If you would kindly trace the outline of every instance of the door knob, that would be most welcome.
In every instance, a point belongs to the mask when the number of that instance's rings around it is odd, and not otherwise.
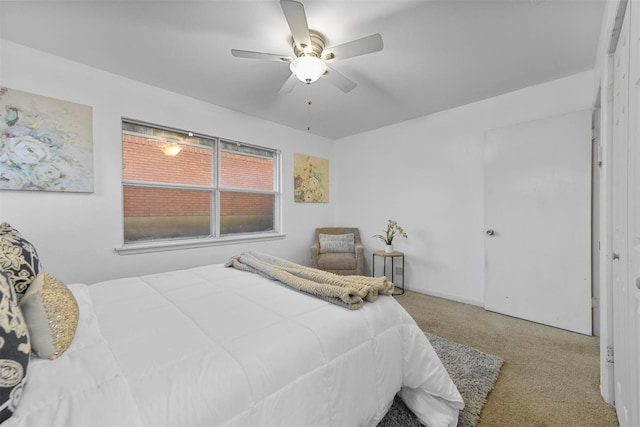
[[[492,229],[489,229],[484,232],[489,236],[493,236],[495,233],[496,232]]]
[[[614,260],[618,260],[620,259],[620,255],[616,253],[613,253],[612,255],[612,259]]]

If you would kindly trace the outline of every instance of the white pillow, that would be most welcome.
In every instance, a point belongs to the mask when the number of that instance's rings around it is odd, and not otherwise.
[[[320,233],[319,236],[320,253],[348,253],[355,252],[355,240],[354,233],[340,234],[324,234]]]
[[[60,426],[81,426],[94,425],[107,426],[120,425],[124,426],[143,425],[136,403],[120,367],[101,332],[99,324],[87,286],[83,284],[67,284],[79,307],[79,322],[75,336],[69,348],[60,358],[53,360],[39,358],[32,354],[29,369],[28,380],[13,416],[3,423],[1,427]]]

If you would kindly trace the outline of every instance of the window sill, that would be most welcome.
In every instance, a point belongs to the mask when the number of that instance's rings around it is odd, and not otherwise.
[[[270,234],[263,234],[236,236],[213,239],[211,238],[176,240],[126,244],[113,250],[120,255],[127,255],[147,253],[177,250],[242,243],[246,243],[284,239],[287,235],[279,233],[274,233]]]

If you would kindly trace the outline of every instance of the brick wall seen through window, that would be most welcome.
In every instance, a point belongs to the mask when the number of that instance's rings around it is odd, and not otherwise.
[[[275,232],[277,227],[278,191],[276,187],[277,155],[275,151],[259,147],[255,150],[243,149],[244,145],[224,143],[221,150],[218,139],[198,136],[191,140],[188,133],[169,131],[133,122],[123,121],[122,147],[123,151],[123,206],[125,226],[125,243],[153,240],[199,237],[216,237],[259,232]],[[166,148],[180,148],[176,155]],[[216,177],[219,171],[219,186]]]

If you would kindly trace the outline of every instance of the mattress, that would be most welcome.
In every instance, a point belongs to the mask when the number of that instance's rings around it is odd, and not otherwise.
[[[80,307],[80,324],[73,343],[64,355],[55,361],[33,358],[21,400],[7,426],[73,425],[172,426],[374,426],[383,418],[397,393],[426,426],[456,426],[459,411],[465,404],[423,332],[392,296],[382,296],[357,310],[345,309],[252,273],[244,272],[218,264],[185,270],[107,281],[91,285],[77,284],[70,285]]]

